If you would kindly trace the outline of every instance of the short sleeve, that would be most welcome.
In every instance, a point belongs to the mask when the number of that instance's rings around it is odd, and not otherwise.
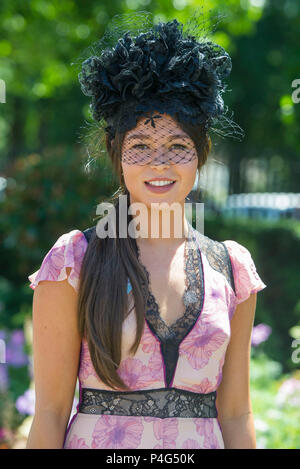
[[[241,303],[250,297],[251,294],[260,291],[266,287],[266,286],[258,274],[254,262],[250,253],[245,247],[233,240],[227,240],[223,242],[227,248],[231,262],[233,274],[237,304]]]
[[[39,269],[35,272],[28,276],[28,278],[31,282],[29,286],[34,290],[38,283],[43,280],[56,281],[61,281],[67,279],[70,285],[78,292],[79,277],[81,265],[88,243],[83,233],[79,230],[75,229],[60,236],[45,256]],[[67,274],[66,267],[72,268],[68,276]]]

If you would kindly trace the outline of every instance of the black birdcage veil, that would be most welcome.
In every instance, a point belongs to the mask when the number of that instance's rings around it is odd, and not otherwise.
[[[197,126],[208,134],[216,134],[223,138],[229,137],[241,140],[245,134],[240,126],[233,121],[233,114],[224,103],[222,95],[227,91],[227,85],[224,81],[231,73],[232,64],[229,54],[220,46],[210,40],[209,36],[223,17],[219,13],[209,20],[204,15],[202,6],[184,25],[175,19],[171,21],[154,23],[154,16],[149,12],[137,12],[114,16],[107,26],[103,37],[85,50],[74,64],[80,67],[78,76],[83,94],[91,98],[90,109],[93,122],[87,123],[82,135],[90,160],[98,156],[100,152],[105,152],[104,137],[106,133],[113,139],[116,132],[126,132],[135,128],[139,119],[144,116],[144,124],[155,129],[155,122],[164,114],[174,117],[177,121]],[[195,158],[195,153],[189,145],[180,145],[177,139],[175,146],[164,136],[163,142],[159,132],[152,131],[152,139],[146,141],[141,130],[141,138],[131,147],[127,146],[127,151],[122,157],[127,164],[149,164],[154,162],[176,164],[188,163]]]

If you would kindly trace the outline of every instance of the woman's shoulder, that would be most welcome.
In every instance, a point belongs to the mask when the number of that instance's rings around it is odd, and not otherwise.
[[[235,295],[238,304],[246,300],[252,294],[264,289],[266,286],[258,274],[254,261],[250,252],[245,246],[233,240],[217,241],[195,230],[201,251],[206,257],[211,267],[224,275],[232,289]]]
[[[67,279],[70,285],[77,291],[81,264],[88,244],[85,234],[86,230],[82,231],[78,229],[72,229],[74,230],[61,234],[43,258],[40,268],[35,272],[28,276],[30,283],[30,288],[35,289],[39,282],[44,280],[55,281],[61,281]]]
[[[258,274],[253,258],[248,248],[234,240],[226,240],[221,243],[226,246],[231,263],[235,288],[235,292],[237,297],[237,302],[238,304],[248,299],[250,295],[264,289],[266,286]]]
[[[230,259],[227,248],[223,242],[215,240],[211,238],[197,230],[194,230],[195,237],[201,252],[202,256],[204,255],[208,263],[213,270],[217,271],[223,275],[226,279],[228,283],[234,291],[234,284],[232,272],[232,268]]]

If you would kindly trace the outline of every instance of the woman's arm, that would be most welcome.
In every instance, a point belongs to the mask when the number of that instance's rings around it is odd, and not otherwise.
[[[256,440],[254,422],[251,404],[250,389],[250,367],[251,345],[251,338],[256,306],[256,293],[251,295],[247,300],[238,305],[231,320],[231,337],[228,346],[222,372],[222,380],[217,392],[216,404],[218,411],[218,419],[221,426],[225,449],[256,449]]]
[[[36,395],[35,414],[28,439],[26,449],[55,448],[62,448],[66,429],[72,408],[76,383],[80,352],[81,339],[78,332],[77,323],[77,293],[67,280],[62,281],[41,281],[34,290],[33,303],[33,346],[35,391]]]

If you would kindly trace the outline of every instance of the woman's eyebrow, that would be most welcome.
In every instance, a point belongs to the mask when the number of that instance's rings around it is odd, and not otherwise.
[[[151,137],[147,135],[143,134],[132,134],[126,139],[129,141],[135,139],[139,139],[143,140],[147,139],[151,139]],[[186,135],[182,134],[176,134],[171,136],[170,136],[169,140],[173,140],[177,138],[185,139],[190,138]]]

